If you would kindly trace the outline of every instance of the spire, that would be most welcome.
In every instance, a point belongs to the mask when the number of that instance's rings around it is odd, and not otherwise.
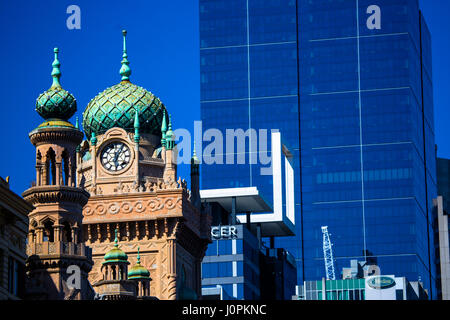
[[[76,119],[75,128],[78,129],[79,129],[79,119],[77,115]]]
[[[167,127],[166,116],[166,112],[164,112],[163,115],[162,125],[161,127],[161,131],[164,135],[167,131]]]
[[[129,64],[126,47],[126,39],[127,31],[125,30],[122,31],[123,37],[123,58],[121,62],[122,66],[120,70],[120,75],[122,76],[121,80],[124,81],[129,81],[129,78],[131,74],[131,70],[129,66]]]
[[[191,160],[191,164],[198,165],[199,161],[199,160],[196,154],[195,144],[195,140],[193,146],[193,154]]]
[[[140,126],[139,121],[139,113],[138,109],[136,109],[135,114],[134,127],[135,131],[134,140],[136,144],[139,143],[140,138],[139,129]]]
[[[140,110],[136,109],[135,114],[134,127],[135,129],[139,129],[140,126],[139,121],[139,111]]]
[[[171,116],[169,113],[169,124],[168,131],[172,132],[172,127]]]
[[[60,66],[61,65],[58,59],[59,48],[54,48],[54,60],[52,64],[53,69],[51,74],[53,78],[53,82],[51,87],[61,87],[59,80],[61,75]]]
[[[165,145],[168,150],[172,150],[174,147],[174,137],[172,129],[172,125],[171,116],[169,113],[169,122],[168,129],[166,133],[165,140]]]
[[[163,117],[161,129],[162,135],[161,143],[164,148],[166,145],[166,136],[167,128],[166,117],[166,113],[167,112],[163,111]]]

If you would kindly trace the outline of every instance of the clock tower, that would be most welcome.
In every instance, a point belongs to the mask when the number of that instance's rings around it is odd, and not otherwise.
[[[83,227],[84,241],[92,250],[94,265],[88,277],[92,284],[102,280],[101,266],[105,255],[114,243],[116,228],[121,247],[133,265],[138,261],[138,247],[141,265],[150,271],[150,293],[160,299],[179,299],[201,295],[201,277],[200,266],[208,243],[211,219],[209,215],[201,212],[201,207],[192,200],[198,198],[198,179],[193,180],[190,192],[185,181],[177,177],[176,148],[171,118],[162,102],[150,92],[130,82],[131,71],[126,48],[126,31],[123,31],[123,57],[120,71],[121,82],[103,91],[90,101],[83,114],[83,127],[88,140],[83,141],[77,150],[77,161],[78,184],[91,194],[89,200],[83,209]]]

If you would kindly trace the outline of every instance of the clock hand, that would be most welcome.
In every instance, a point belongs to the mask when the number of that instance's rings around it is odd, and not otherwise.
[[[122,144],[115,154],[114,158],[114,162],[117,168],[119,166],[118,161],[117,163],[118,157],[119,157],[124,146],[123,144]]]
[[[123,148],[123,145],[121,145],[117,151],[115,151],[114,160],[115,161],[117,161],[117,159],[119,156]],[[113,149],[115,150],[117,149]]]

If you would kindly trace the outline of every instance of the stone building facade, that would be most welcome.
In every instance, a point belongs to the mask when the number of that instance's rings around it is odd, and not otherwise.
[[[28,213],[33,210],[33,206],[26,202],[19,196],[9,189],[9,181],[0,177],[0,300],[14,300],[23,298],[24,290],[25,263],[26,257],[26,240],[28,225]]]

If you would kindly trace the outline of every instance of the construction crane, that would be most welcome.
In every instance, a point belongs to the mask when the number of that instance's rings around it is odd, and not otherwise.
[[[335,275],[334,260],[332,248],[332,245],[328,231],[328,226],[322,226],[321,228],[323,235],[323,249],[325,268],[327,280],[335,280]]]

